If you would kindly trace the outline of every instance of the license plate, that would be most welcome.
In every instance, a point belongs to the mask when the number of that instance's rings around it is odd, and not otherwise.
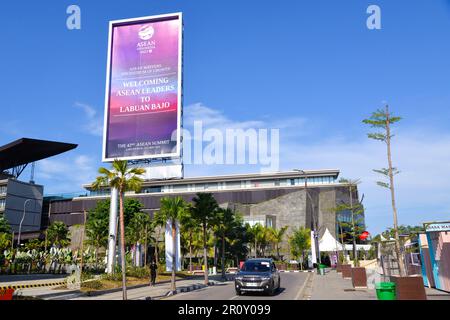
[[[258,285],[258,283],[254,282],[250,282],[246,283],[246,286],[251,287],[257,287]]]

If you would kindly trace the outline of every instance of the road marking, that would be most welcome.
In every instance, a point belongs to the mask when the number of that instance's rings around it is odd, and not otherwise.
[[[303,284],[297,294],[295,298],[295,300],[300,300],[299,298],[303,291],[307,283],[308,283],[311,276],[311,272],[310,274],[309,272]]]
[[[228,300],[233,300],[239,297],[240,296],[235,295],[237,296],[234,296]]]

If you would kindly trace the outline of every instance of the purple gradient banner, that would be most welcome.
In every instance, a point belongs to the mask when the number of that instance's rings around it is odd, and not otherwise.
[[[166,15],[116,21],[110,22],[110,37],[106,101],[105,106],[105,125],[103,149],[103,161],[111,161],[115,159],[135,159],[173,157],[180,157],[181,76],[182,20],[181,13]]]

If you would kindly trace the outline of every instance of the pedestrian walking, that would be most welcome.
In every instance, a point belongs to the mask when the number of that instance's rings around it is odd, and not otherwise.
[[[157,269],[157,265],[154,259],[150,265],[151,284],[153,286],[155,285],[156,279]]]

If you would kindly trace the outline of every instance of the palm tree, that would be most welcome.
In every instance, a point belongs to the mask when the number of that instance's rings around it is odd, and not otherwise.
[[[219,208],[217,211],[217,215],[214,224],[214,231],[221,241],[221,247],[222,251],[221,258],[221,270],[222,278],[226,280],[225,273],[225,247],[227,239],[226,235],[233,229],[235,223],[234,214],[232,210],[228,208],[226,209]]]
[[[171,288],[172,292],[176,290],[176,271],[177,267],[176,258],[176,251],[177,241],[176,230],[177,222],[179,222],[185,213],[187,209],[187,205],[185,201],[181,197],[169,198],[166,197],[161,199],[160,212],[160,217],[164,219],[165,221],[169,221],[171,225],[172,237],[172,267]]]
[[[140,191],[143,180],[139,177],[145,173],[145,169],[139,168],[129,168],[127,160],[114,160],[111,171],[101,166],[98,171],[101,175],[97,177],[91,188],[95,190],[107,186],[117,189],[119,194],[120,229],[121,245],[121,260],[122,278],[123,300],[127,300],[126,283],[125,247],[124,206],[124,195],[127,190]]]
[[[269,229],[271,233],[271,240],[275,248],[277,257],[277,260],[280,260],[280,243],[284,242],[283,241],[283,239],[288,228],[288,226],[285,226],[279,229],[271,228]]]
[[[303,227],[294,230],[289,240],[290,247],[292,255],[296,258],[302,258],[300,266],[303,271],[303,265],[305,256],[305,252],[310,248],[311,244],[311,230]]]
[[[258,252],[257,254],[258,242],[263,239],[262,233],[263,235],[264,231],[264,227],[259,223],[257,223],[251,226],[248,223],[247,226],[247,232],[250,234],[254,244],[255,254],[254,253],[254,258],[257,258]]]
[[[195,198],[193,200],[194,205],[191,210],[192,216],[195,220],[201,224],[203,231],[203,247],[204,255],[205,273],[204,271],[205,279],[205,285],[208,285],[209,282],[208,277],[208,268],[207,241],[207,232],[211,226],[210,224],[214,222],[214,220],[218,206],[217,202],[211,193],[197,193]]]
[[[193,252],[194,238],[194,234],[199,231],[198,225],[192,216],[192,212],[189,208],[189,210],[186,210],[181,218],[182,232],[187,236],[185,237],[189,248],[189,270],[191,273],[193,272],[192,267],[192,258]]]

